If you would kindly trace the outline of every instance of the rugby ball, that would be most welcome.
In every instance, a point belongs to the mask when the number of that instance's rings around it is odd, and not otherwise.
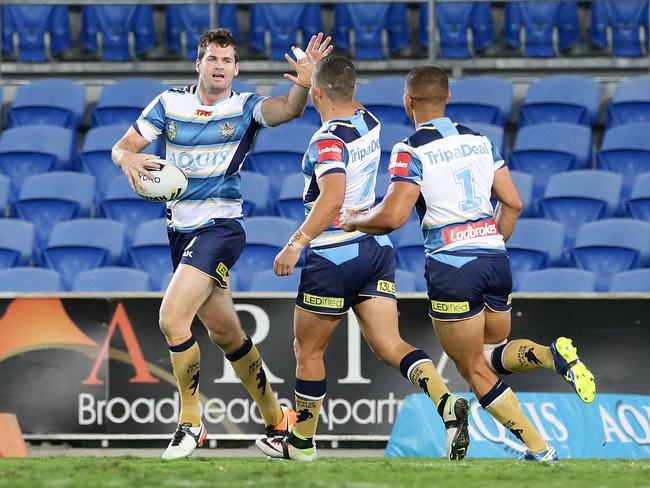
[[[138,184],[144,188],[144,190],[136,187],[136,193],[145,200],[156,202],[165,202],[178,199],[186,189],[188,184],[188,179],[181,169],[163,159],[152,159],[151,161],[160,165],[160,169],[150,169],[149,172],[155,177],[151,179],[141,173],[138,176]]]

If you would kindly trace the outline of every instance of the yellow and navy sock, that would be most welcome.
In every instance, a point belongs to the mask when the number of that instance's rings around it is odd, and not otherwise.
[[[248,335],[240,348],[226,355],[238,377],[255,402],[267,426],[275,427],[282,420],[283,414],[278,402],[267,379],[260,353]]]
[[[541,368],[554,370],[555,366],[550,348],[536,343],[527,339],[516,339],[508,342],[499,346],[492,350],[488,362],[496,373],[501,374],[509,374],[513,372],[522,372]]]
[[[189,422],[193,426],[199,426],[201,422],[199,390],[200,366],[200,349],[195,337],[191,337],[190,339],[176,346],[169,346],[170,356],[174,374],[176,379],[181,402],[181,407],[179,419],[179,424]]]
[[[317,429],[320,411],[326,394],[326,379],[319,380],[315,381],[296,378],[295,393],[295,401],[297,420],[292,432],[292,444],[297,447],[302,448],[312,447],[313,443],[313,438]]]
[[[405,355],[400,362],[400,371],[404,377],[429,396],[436,406],[439,414],[442,419],[444,406],[450,395],[449,391],[430,358],[423,350],[414,350]]]
[[[540,452],[546,449],[547,445],[546,442],[523,412],[513,391],[503,381],[499,380],[484,396],[479,399],[481,406],[487,411],[516,437],[527,446],[530,451],[535,452]]]

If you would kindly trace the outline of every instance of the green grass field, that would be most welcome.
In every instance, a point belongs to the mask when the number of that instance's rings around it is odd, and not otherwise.
[[[565,460],[550,466],[506,460],[473,459],[458,463],[435,459],[354,459],[328,458],[311,464],[250,458],[196,458],[169,463],[158,459],[129,457],[101,458],[86,457],[82,458],[53,457],[26,459],[0,459],[0,488],[75,487],[85,488],[116,487],[142,488],[153,487],[237,487],[241,486],[270,487],[326,486],[339,487],[436,487],[472,488],[485,487],[529,487],[533,488],[560,487],[650,487],[650,460]]]

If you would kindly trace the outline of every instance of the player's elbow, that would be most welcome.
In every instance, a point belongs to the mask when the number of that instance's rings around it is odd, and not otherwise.
[[[384,220],[385,224],[383,227],[387,229],[389,232],[399,228],[405,224],[408,219],[409,214],[407,213],[404,215],[400,213],[395,212],[391,212],[386,215]]]

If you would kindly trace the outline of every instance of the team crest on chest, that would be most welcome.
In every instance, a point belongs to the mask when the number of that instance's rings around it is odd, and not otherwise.
[[[221,135],[224,138],[229,138],[233,136],[235,132],[235,125],[231,123],[227,122],[225,122],[220,125]]]
[[[175,121],[172,120],[168,122],[167,127],[167,132],[168,138],[171,142],[172,141],[176,138],[177,132],[178,127]]]

